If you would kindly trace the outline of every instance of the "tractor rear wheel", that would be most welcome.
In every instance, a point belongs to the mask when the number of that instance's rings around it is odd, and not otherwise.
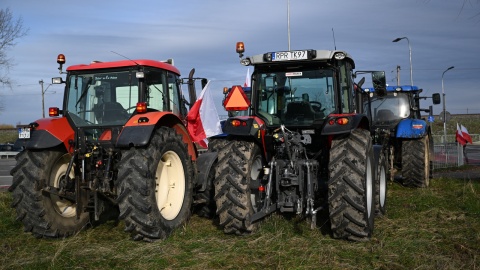
[[[178,134],[171,128],[161,127],[155,131],[148,146],[140,148],[132,148],[122,153],[118,174],[119,184],[119,195],[118,199],[120,210],[120,218],[125,220],[126,231],[130,232],[134,240],[140,240],[151,241],[159,239],[165,239],[174,229],[179,227],[187,221],[191,214],[193,178],[193,165],[186,146],[182,140],[182,136]]]
[[[66,237],[74,234],[86,227],[90,220],[90,214],[85,212],[81,214],[79,219],[77,219],[77,208],[75,202],[60,197],[42,190],[48,186],[58,188],[65,185],[66,170],[72,156],[62,151],[51,150],[35,151],[25,150],[16,156],[17,163],[11,172],[13,179],[12,185],[9,189],[12,193],[13,198],[12,207],[16,209],[17,217],[24,225],[24,230],[39,238],[44,237],[54,238],[59,237]],[[73,168],[68,177],[72,180],[74,177]],[[74,187],[67,187],[67,191],[74,193]]]
[[[223,229],[225,233],[241,235],[248,234],[256,230],[259,223],[251,223],[250,219],[252,215],[260,210],[262,206],[259,200],[258,186],[263,174],[263,166],[264,162],[259,146],[252,142],[232,140],[228,140],[226,145],[218,151],[218,161],[216,175],[214,183],[215,189],[215,198],[220,225]]]
[[[349,136],[337,138],[333,140],[331,145],[329,166],[330,178],[328,184],[328,193],[329,213],[332,231],[335,238],[346,239],[356,241],[365,241],[369,239],[373,233],[374,213],[374,180],[373,151],[371,138],[369,130],[358,129],[351,132]]]
[[[410,187],[428,187],[429,185],[431,167],[430,156],[429,142],[428,135],[420,139],[403,140],[402,144],[402,167],[403,185]]]

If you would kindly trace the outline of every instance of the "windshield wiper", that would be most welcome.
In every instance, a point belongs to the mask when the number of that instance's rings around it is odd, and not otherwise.
[[[90,77],[88,81],[85,85],[85,86],[82,91],[81,95],[77,102],[76,101],[75,107],[77,107],[78,103],[83,99],[88,91],[88,89],[92,82],[92,77]]]

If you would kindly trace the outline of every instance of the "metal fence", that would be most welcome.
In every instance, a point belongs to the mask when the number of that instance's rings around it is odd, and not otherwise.
[[[475,144],[468,144],[464,147],[461,145],[455,142],[455,135],[447,135],[447,143],[443,143],[443,136],[439,135],[434,135],[434,149],[433,168],[436,169],[461,166],[467,164],[480,165],[480,158],[479,154],[480,146],[478,143],[480,140],[480,134],[471,134],[472,139]]]
[[[433,138],[434,144],[442,144],[445,142],[444,137],[446,136],[442,135],[433,135]],[[456,142],[456,135],[454,134],[447,134],[446,139],[446,143],[452,143]],[[473,142],[479,142],[480,140],[480,134],[470,134],[471,137]]]
[[[456,167],[464,165],[463,147],[457,143],[449,143],[445,144],[434,144],[434,148],[433,169],[436,169],[452,167]]]
[[[463,166],[466,162],[465,155],[469,157],[470,163],[468,164],[480,164],[480,145],[474,145],[468,144],[465,150],[462,146],[455,142],[455,135],[446,135],[447,143],[444,143],[444,135],[433,135],[434,145],[433,169]],[[0,137],[5,137],[5,135],[16,137],[19,132],[15,129],[11,129],[7,130],[0,130]],[[5,152],[1,151],[0,156],[1,159],[8,158],[13,158],[16,154],[16,152]],[[470,134],[474,142],[480,142],[480,134]]]

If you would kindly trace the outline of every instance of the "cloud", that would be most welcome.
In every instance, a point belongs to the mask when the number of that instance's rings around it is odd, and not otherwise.
[[[29,0],[20,1],[6,0],[4,5],[10,7],[14,15],[22,16],[25,24],[30,28],[29,34],[10,52],[17,64],[9,73],[17,83],[24,86],[20,90],[33,93],[40,91],[38,82],[41,78],[48,83],[51,77],[59,76],[56,61],[57,54],[62,53],[67,56],[67,65],[87,63],[93,60],[110,61],[123,59],[113,51],[132,59],[163,59],[174,58],[176,65],[185,77],[192,67],[196,69],[196,76],[212,79],[215,98],[221,112],[222,88],[243,83],[247,67],[241,66],[234,50],[235,42],[245,41],[246,55],[260,54],[269,51],[284,50],[288,49],[287,14],[287,1],[269,0],[222,1],[214,0],[195,1],[191,0],[165,1],[118,2],[85,0],[81,3],[53,0],[47,5],[39,1]],[[406,39],[393,44],[392,39],[407,36],[411,42],[413,74],[414,83],[432,93],[441,91],[441,73],[451,65],[456,67],[445,75],[445,86],[449,86],[448,97],[452,108],[471,107],[480,113],[478,103],[474,97],[479,84],[478,74],[480,66],[480,33],[478,29],[480,1],[469,1],[462,10],[463,1],[359,1],[351,0],[329,1],[307,0],[298,1],[290,0],[290,41],[292,49],[333,49],[336,44],[337,49],[345,50],[353,56],[358,70],[385,70],[390,83],[395,81],[397,64],[401,66],[400,78],[402,84],[409,82],[410,73],[409,50]],[[1,122],[12,123],[29,123],[39,116],[39,96],[10,97],[5,105],[8,111],[0,114]],[[48,96],[48,105],[61,106],[61,90],[54,95]],[[28,98],[30,107],[22,105]],[[0,88],[0,95],[7,90]],[[22,112],[15,111],[21,106]],[[456,88],[453,96],[451,88]],[[335,33],[334,43],[332,27]]]

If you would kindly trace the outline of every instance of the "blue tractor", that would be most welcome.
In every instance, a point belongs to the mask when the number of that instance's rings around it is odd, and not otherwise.
[[[433,104],[440,104],[440,94],[436,93],[429,97],[421,97],[420,94],[424,91],[416,86],[407,85],[403,86],[386,86],[387,94],[379,97],[373,88],[364,88],[368,101],[364,103],[365,107],[365,111],[369,111],[372,124],[371,129],[373,137],[373,141],[375,145],[383,145],[386,150],[387,161],[389,165],[390,179],[393,180],[396,171],[403,185],[411,187],[428,187],[430,178],[432,175],[433,140],[429,121],[433,121],[432,110],[432,105],[427,109],[421,109],[420,104],[421,99],[432,98]],[[429,113],[428,120],[423,117],[421,112]]]

